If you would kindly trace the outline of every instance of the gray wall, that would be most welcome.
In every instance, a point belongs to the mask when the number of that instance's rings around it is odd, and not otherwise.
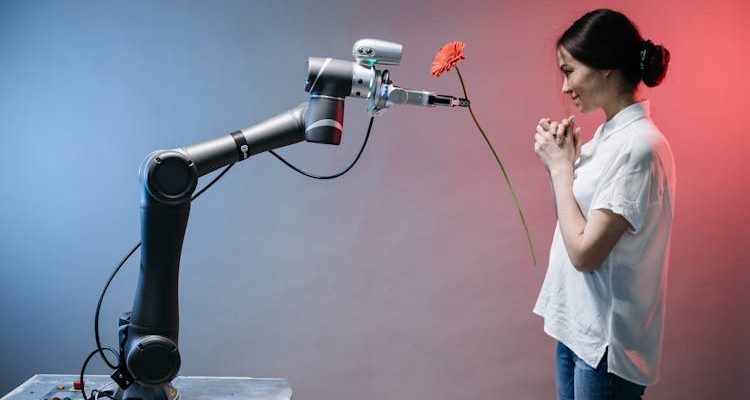
[[[434,52],[445,42],[458,39],[468,43],[462,69],[479,118],[495,142],[512,176],[540,255],[541,265],[533,267],[513,202],[492,159],[465,110],[400,108],[375,120],[372,140],[359,164],[343,178],[325,183],[302,178],[265,153],[240,164],[193,206],[180,269],[182,375],[287,377],[298,399],[365,399],[552,398],[553,389],[553,341],[542,332],[542,321],[530,313],[542,281],[555,220],[546,175],[532,151],[534,123],[542,116],[565,117],[566,108],[553,48],[557,35],[593,5],[583,1],[474,2],[134,1],[7,1],[0,1],[0,158],[2,210],[0,214],[0,393],[5,393],[37,373],[76,373],[93,344],[92,317],[99,291],[113,266],[138,239],[139,185],[136,174],[139,163],[149,151],[193,143],[253,124],[303,101],[304,64],[308,55],[349,59],[351,46],[358,38],[375,37],[404,43],[403,65],[391,69],[397,84],[458,95],[461,88],[453,71],[436,80],[428,74]],[[677,2],[597,2],[623,11],[636,21],[647,38],[666,44],[674,54],[666,84],[644,93],[651,99],[654,119],[671,141],[679,169],[662,382],[647,390],[647,399],[740,398],[750,394],[748,257],[747,152],[748,69],[748,6],[743,2],[716,1],[701,6]],[[335,172],[350,162],[364,137],[366,103],[353,99],[347,103],[345,139],[339,148],[302,143],[280,151],[300,166],[319,173]],[[103,306],[102,332],[106,343],[114,344],[117,315],[130,308],[137,274],[137,257],[119,274]],[[603,117],[597,113],[579,118],[588,139]],[[107,372],[97,360],[90,372]]]

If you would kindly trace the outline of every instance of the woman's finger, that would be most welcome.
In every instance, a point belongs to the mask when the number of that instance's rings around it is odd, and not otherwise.
[[[536,133],[541,135],[545,135],[543,134],[548,133],[548,130],[544,129],[542,126],[538,125],[537,125],[536,129]]]
[[[556,143],[558,146],[562,146],[564,144],[565,140],[565,134],[567,129],[568,123],[567,125],[567,120],[563,120],[559,125],[557,125],[555,133]]]
[[[557,137],[556,136],[556,133],[559,125],[557,121],[553,121],[550,123],[550,127],[548,131],[547,130],[547,134],[553,138]]]
[[[568,126],[568,122],[565,118],[557,127],[556,134],[557,136],[564,137],[566,136],[566,131]]]
[[[546,141],[543,135],[538,133],[536,134],[535,135],[535,142],[540,145],[543,145],[545,142]]]
[[[560,146],[562,142],[562,138],[559,134],[559,129],[562,125],[562,123],[558,123],[560,124],[555,124],[551,126],[551,133],[555,143],[559,146]]]
[[[572,136],[574,135],[575,131],[574,116],[572,115],[568,118],[569,126],[568,133]]]

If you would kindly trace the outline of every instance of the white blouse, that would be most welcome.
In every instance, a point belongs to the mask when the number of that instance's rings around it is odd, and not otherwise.
[[[650,119],[648,100],[627,107],[599,127],[592,140],[582,146],[581,154],[574,166],[573,192],[582,212],[587,218],[591,210],[608,209],[622,216],[631,224],[603,263],[592,272],[584,273],[575,269],[567,253],[558,222],[552,242],[548,270],[538,299],[533,311],[544,318],[544,331],[570,348],[591,367],[596,367],[609,347],[607,359],[609,372],[640,385],[654,384],[659,378],[660,350],[662,341],[670,239],[675,193],[675,174],[673,157],[667,141]]]

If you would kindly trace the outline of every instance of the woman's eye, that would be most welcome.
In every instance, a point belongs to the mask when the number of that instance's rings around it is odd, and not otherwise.
[[[569,76],[572,72],[573,71],[567,70],[563,70],[563,74],[566,76]]]

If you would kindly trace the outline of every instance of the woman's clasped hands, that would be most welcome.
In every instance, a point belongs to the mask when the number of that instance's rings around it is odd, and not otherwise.
[[[572,116],[561,121],[554,121],[549,118],[542,118],[539,122],[536,127],[534,150],[540,160],[549,171],[550,173],[565,172],[572,173],[573,165],[576,159],[579,157],[581,148],[580,129],[574,127],[574,117]]]

